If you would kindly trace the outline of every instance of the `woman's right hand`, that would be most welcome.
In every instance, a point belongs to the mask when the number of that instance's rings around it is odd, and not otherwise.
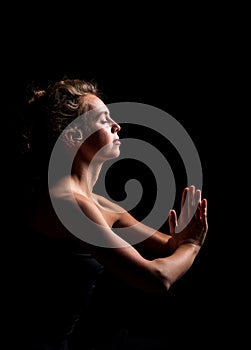
[[[195,188],[195,186],[191,186],[185,188],[182,195],[181,206],[181,211],[178,221],[177,219],[177,215],[175,210],[171,210],[169,214],[169,222],[170,234],[172,237],[172,243],[177,249],[181,244],[192,243],[201,246],[204,242],[208,229],[207,214],[207,200],[205,199],[201,200],[201,190]]]

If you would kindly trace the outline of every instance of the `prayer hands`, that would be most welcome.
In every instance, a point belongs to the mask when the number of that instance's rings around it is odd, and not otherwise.
[[[176,248],[183,244],[188,243],[192,243],[197,245],[202,246],[206,236],[208,230],[207,213],[207,200],[205,199],[201,200],[201,190],[195,188],[195,186],[191,186],[185,188],[182,195],[181,206],[181,211],[178,221],[177,219],[177,215],[175,210],[171,210],[169,214],[169,221],[170,235],[172,236],[176,246]]]

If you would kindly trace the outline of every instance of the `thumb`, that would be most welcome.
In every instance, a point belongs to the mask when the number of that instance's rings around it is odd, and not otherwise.
[[[175,232],[175,228],[177,225],[177,218],[176,211],[174,210],[170,210],[168,219],[169,223],[170,234],[174,234]]]

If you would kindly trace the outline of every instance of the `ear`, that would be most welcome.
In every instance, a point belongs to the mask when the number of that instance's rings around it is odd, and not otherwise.
[[[68,144],[75,145],[82,141],[83,141],[83,134],[81,130],[77,128],[69,128],[65,131],[64,136]]]

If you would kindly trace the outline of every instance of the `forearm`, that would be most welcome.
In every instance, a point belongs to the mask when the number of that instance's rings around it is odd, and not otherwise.
[[[111,248],[106,248],[90,246],[92,253],[97,259],[103,265],[113,274],[118,278],[132,286],[148,294],[160,294],[164,295],[175,281],[181,277],[191,266],[199,250],[198,246],[191,244],[184,244],[179,247],[172,255],[164,258],[150,259],[145,258],[131,246],[117,249]]]
[[[168,256],[173,253],[176,248],[176,245],[173,239],[170,235],[162,233],[158,231],[156,231],[153,235],[135,245],[135,248],[144,256],[152,257],[152,259],[159,257],[164,257]]]
[[[174,283],[187,272],[193,263],[195,258],[199,251],[200,247],[193,244],[184,244],[179,247],[172,255],[164,258],[159,258],[152,260],[145,259],[136,251],[131,247],[120,249],[103,249],[98,248],[99,252],[95,249],[97,256],[107,268],[119,278],[127,282],[131,285],[147,293],[154,294],[165,294]],[[115,260],[117,264],[113,264]]]
[[[170,241],[171,235],[154,229],[138,221],[127,212],[122,214],[119,220],[114,224],[113,228],[120,228],[119,234],[126,241],[131,242],[131,238],[139,243],[134,244],[134,246],[145,258],[151,256],[152,258],[159,257],[164,257],[172,254],[176,247],[169,243],[174,240],[172,238]]]
[[[152,261],[153,270],[156,275],[161,281],[165,287],[167,291],[171,286],[173,284],[187,272],[192,265],[199,251],[200,247],[197,245],[188,243],[190,244],[184,244],[178,247],[175,252],[171,255],[165,258],[159,258]]]

